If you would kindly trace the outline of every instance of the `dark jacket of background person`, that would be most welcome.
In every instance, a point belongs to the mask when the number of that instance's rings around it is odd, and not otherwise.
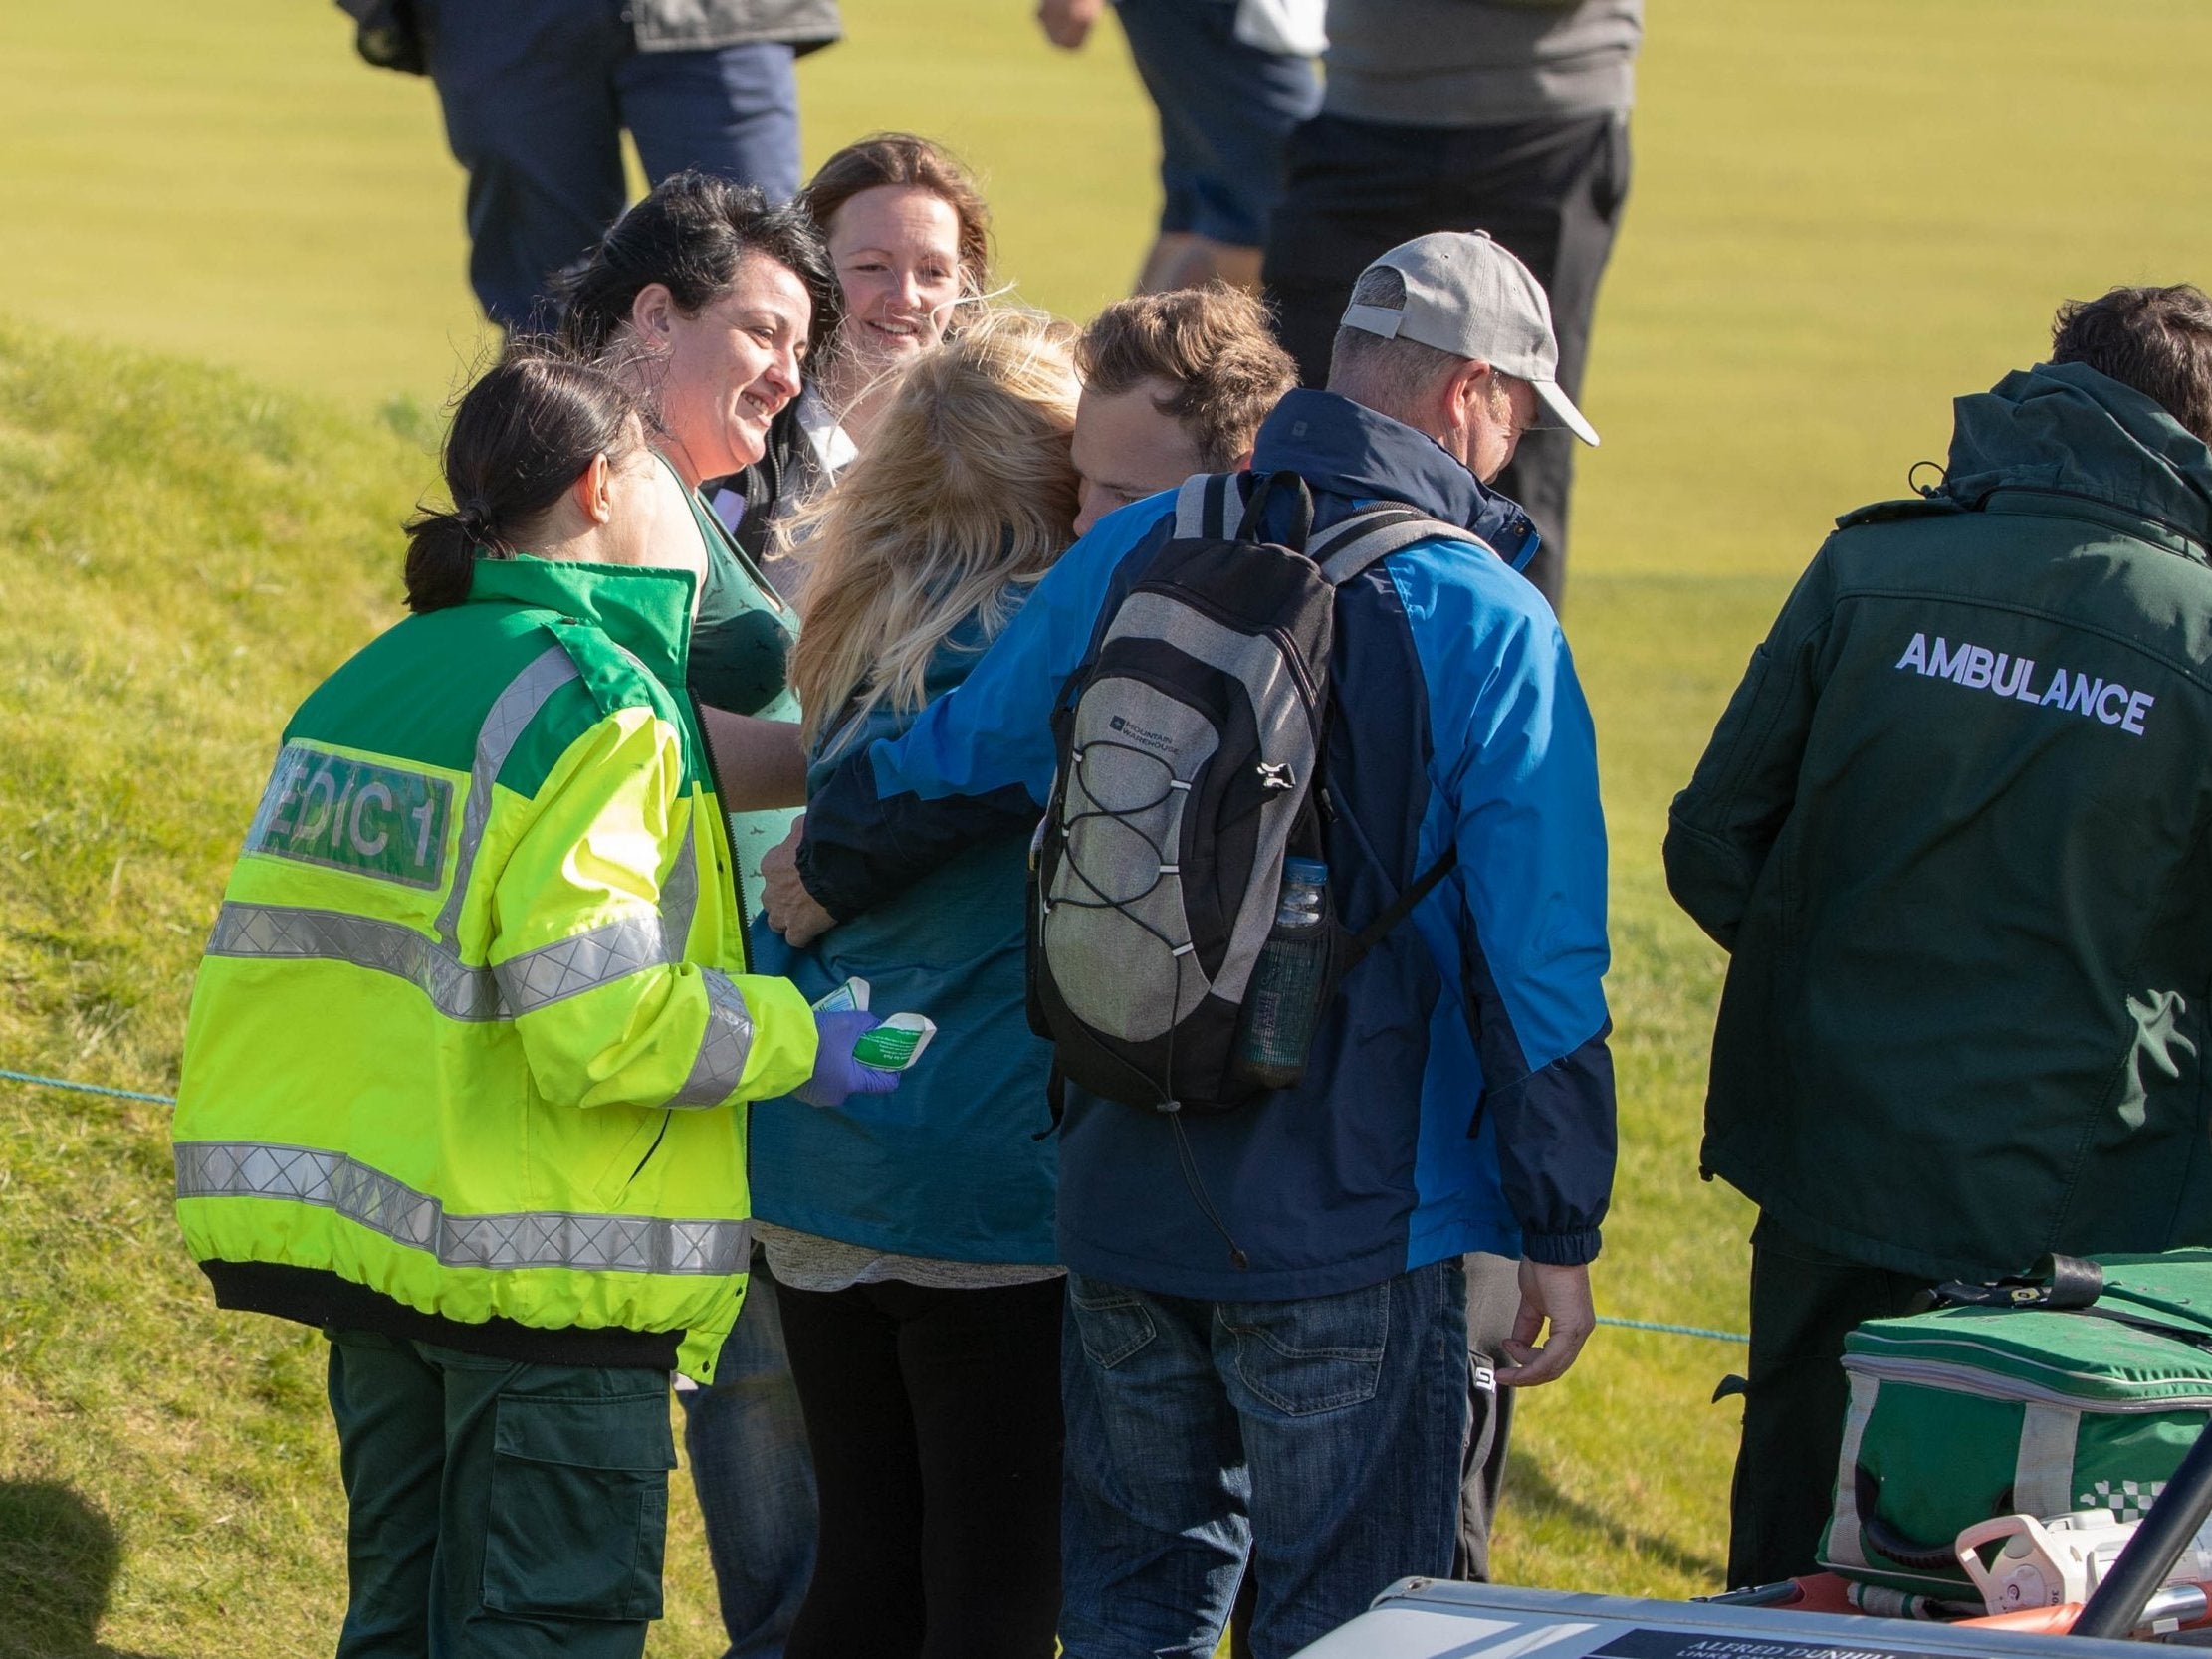
[[[2212,453],[2149,398],[2080,363],[2011,374],[1991,392],[1959,399],[1946,479],[1927,499],[1870,507],[1841,519],[1758,651],[1671,818],[1664,858],[1674,897],[1732,956],[1715,1034],[1702,1161],[1800,1238],[1852,1261],[1932,1279],[2025,1270],[2041,1252],[2147,1251],[2212,1240],[2212,1149],[2205,1144],[2206,1001],[2212,986]]]
[[[1525,515],[1416,430],[1329,392],[1293,391],[1259,430],[1254,468],[1296,471],[1314,486],[1320,528],[1367,500],[1402,500],[1480,534],[1497,552],[1428,541],[1381,561],[1345,588],[1339,601],[1327,777],[1340,812],[1328,829],[1330,881],[1345,926],[1362,928],[1455,840],[1460,865],[1352,974],[1321,1024],[1304,1081],[1249,1108],[1186,1124],[1193,1164],[1250,1265],[1241,1271],[1189,1188],[1169,1127],[1157,1115],[1071,1091],[1060,1143],[1060,1259],[1085,1276],[1189,1298],[1279,1300],[1331,1296],[1475,1249],[1574,1266],[1597,1256],[1615,1159],[1614,1090],[1604,999],[1606,857],[1590,720],[1555,618],[1505,561],[1526,555],[1534,536]],[[980,833],[1033,825],[1052,778],[1051,702],[1172,526],[1172,496],[1159,496],[1112,513],[1058,561],[963,686],[928,709],[904,738],[850,754],[811,798],[797,866],[808,890],[835,916],[858,916],[891,898]]]
[[[755,1213],[779,1225],[888,1252],[984,1263],[1052,1263],[1055,1149],[1046,1095],[1050,1048],[1029,1031],[1025,1009],[1024,889],[1028,836],[1017,827],[987,835],[909,889],[796,951],[766,927],[756,932],[763,972],[789,976],[811,1002],[855,974],[871,981],[873,1012],[924,1012],[940,1030],[895,1095],[825,1111],[783,1097],[756,1109],[750,1148],[754,1185],[768,1195]],[[878,705],[857,724],[831,730],[810,761],[809,788],[827,777],[843,755],[910,728],[919,713]],[[933,702],[964,681],[987,643],[972,618],[953,633],[929,666],[926,690]]]

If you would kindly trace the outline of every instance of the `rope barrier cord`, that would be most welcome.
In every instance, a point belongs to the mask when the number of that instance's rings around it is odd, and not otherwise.
[[[0,1080],[67,1091],[114,1097],[172,1106],[176,1105],[175,1098],[164,1095],[84,1083],[0,1069]]]
[[[1597,1316],[1597,1324],[1641,1331],[1699,1338],[1738,1344],[1749,1344],[1749,1337],[1743,1334],[1683,1325],[1601,1316]]]
[[[0,1080],[26,1085],[174,1106],[176,1102],[172,1096],[78,1082],[9,1070],[0,1069]],[[1598,1316],[1598,1325],[1742,1344],[1748,1343],[1748,1337],[1740,1334],[1690,1326]]]

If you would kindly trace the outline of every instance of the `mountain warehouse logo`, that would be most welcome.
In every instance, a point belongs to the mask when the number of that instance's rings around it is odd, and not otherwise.
[[[1173,752],[1176,747],[1175,740],[1169,735],[1139,726],[1117,714],[1110,719],[1111,729],[1153,749]]]
[[[1894,668],[1914,671],[1923,676],[1944,678],[1964,688],[1989,690],[1997,696],[2086,716],[2139,737],[2144,733],[2143,718],[2156,701],[2151,693],[2130,690],[2120,684],[2055,666],[2041,688],[2034,684],[2035,660],[2015,657],[1964,641],[1952,648],[1940,635],[1930,644],[1925,633],[1916,633]]]

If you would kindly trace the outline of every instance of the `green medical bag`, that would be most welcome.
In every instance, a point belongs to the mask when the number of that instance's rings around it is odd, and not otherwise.
[[[2026,1287],[2000,1292],[2018,1305],[1947,1306],[1913,1317],[1868,1322],[1847,1339],[1844,1365],[1851,1387],[1834,1513],[1823,1542],[1821,1564],[1850,1578],[1948,1599],[1979,1602],[1951,1548],[1958,1533],[1975,1522],[2016,1512],[2042,1517],[2103,1507],[2125,1522],[2144,1515],[2212,1415],[2212,1249],[2161,1254],[2094,1258],[2104,1279],[2090,1305],[2062,1310]]]

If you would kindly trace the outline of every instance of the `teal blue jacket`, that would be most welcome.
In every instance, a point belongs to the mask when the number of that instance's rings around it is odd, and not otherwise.
[[[786,1097],[755,1107],[751,1157],[757,1215],[771,1222],[886,1251],[984,1263],[1052,1263],[1056,1157],[1045,1088],[1051,1052],[1028,1028],[1024,1008],[1025,834],[1002,830],[987,836],[894,899],[837,928],[797,952],[765,926],[754,930],[759,972],[788,975],[811,1001],[854,975],[871,981],[873,1012],[922,1012],[938,1023],[938,1034],[894,1095],[852,1097],[839,1109],[815,1109]],[[879,708],[818,743],[810,768],[809,791],[846,755],[904,732],[918,717]],[[986,644],[973,624],[957,632],[929,667],[926,690],[936,700],[964,680]]]

